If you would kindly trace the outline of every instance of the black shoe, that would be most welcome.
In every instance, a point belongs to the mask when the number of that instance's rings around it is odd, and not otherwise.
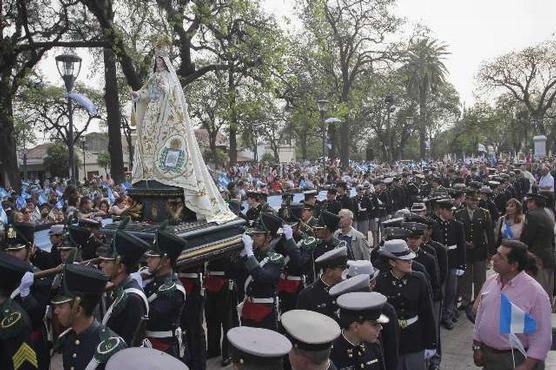
[[[221,367],[226,367],[230,365],[232,361],[233,360],[229,357],[222,359],[220,365],[221,363]]]
[[[460,315],[456,315],[451,319],[453,323],[456,323],[458,321],[459,317],[458,316]]]
[[[444,320],[440,323],[448,330],[452,330],[454,328],[454,324],[450,321],[448,320]]]

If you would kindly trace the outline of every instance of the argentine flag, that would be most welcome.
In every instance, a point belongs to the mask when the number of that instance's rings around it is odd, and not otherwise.
[[[500,314],[500,333],[510,334],[511,333],[532,333],[536,331],[536,321],[530,314],[525,312],[510,301],[510,299],[503,293],[501,293]]]

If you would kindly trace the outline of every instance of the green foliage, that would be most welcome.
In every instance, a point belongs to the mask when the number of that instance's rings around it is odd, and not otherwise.
[[[67,177],[69,172],[68,159],[69,159],[68,148],[63,144],[59,143],[55,143],[47,148],[46,155],[44,159],[44,166],[45,170],[49,172],[50,176]],[[74,154],[74,164],[77,169],[80,165],[80,160],[78,156]]]
[[[110,166],[111,162],[111,158],[109,153],[107,152],[102,152],[97,154],[97,164],[104,169],[106,174],[110,174],[108,170]]]
[[[261,160],[261,162],[269,163],[273,164],[278,163],[278,162],[273,154],[268,152],[265,152],[262,157]]]

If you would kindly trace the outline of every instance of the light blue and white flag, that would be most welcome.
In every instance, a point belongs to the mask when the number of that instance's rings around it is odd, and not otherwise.
[[[98,114],[97,113],[97,109],[93,102],[88,98],[84,95],[76,92],[74,92],[67,94],[66,92],[65,96],[70,98],[76,102],[81,106],[87,110],[89,114],[94,115]]]
[[[4,209],[3,208],[1,201],[0,203],[0,222],[3,224],[8,224],[8,217]]]
[[[532,333],[536,331],[536,321],[530,314],[524,311],[514,304],[510,300],[504,293],[501,293],[500,314],[500,333]]]
[[[23,195],[19,195],[16,199],[16,207],[19,211],[20,210],[28,205],[27,204],[27,203],[24,196]]]

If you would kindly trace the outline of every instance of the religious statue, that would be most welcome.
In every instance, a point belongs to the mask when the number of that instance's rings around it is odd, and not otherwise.
[[[209,222],[221,223],[237,218],[229,209],[219,192],[202,157],[190,120],[183,90],[169,58],[168,47],[158,46],[155,50],[153,68],[144,86],[140,90],[131,92],[133,104],[131,121],[137,125],[137,137],[132,178],[133,185],[143,181],[155,180],[165,185],[177,187],[183,189],[185,207],[196,213],[198,219],[205,219]]]

